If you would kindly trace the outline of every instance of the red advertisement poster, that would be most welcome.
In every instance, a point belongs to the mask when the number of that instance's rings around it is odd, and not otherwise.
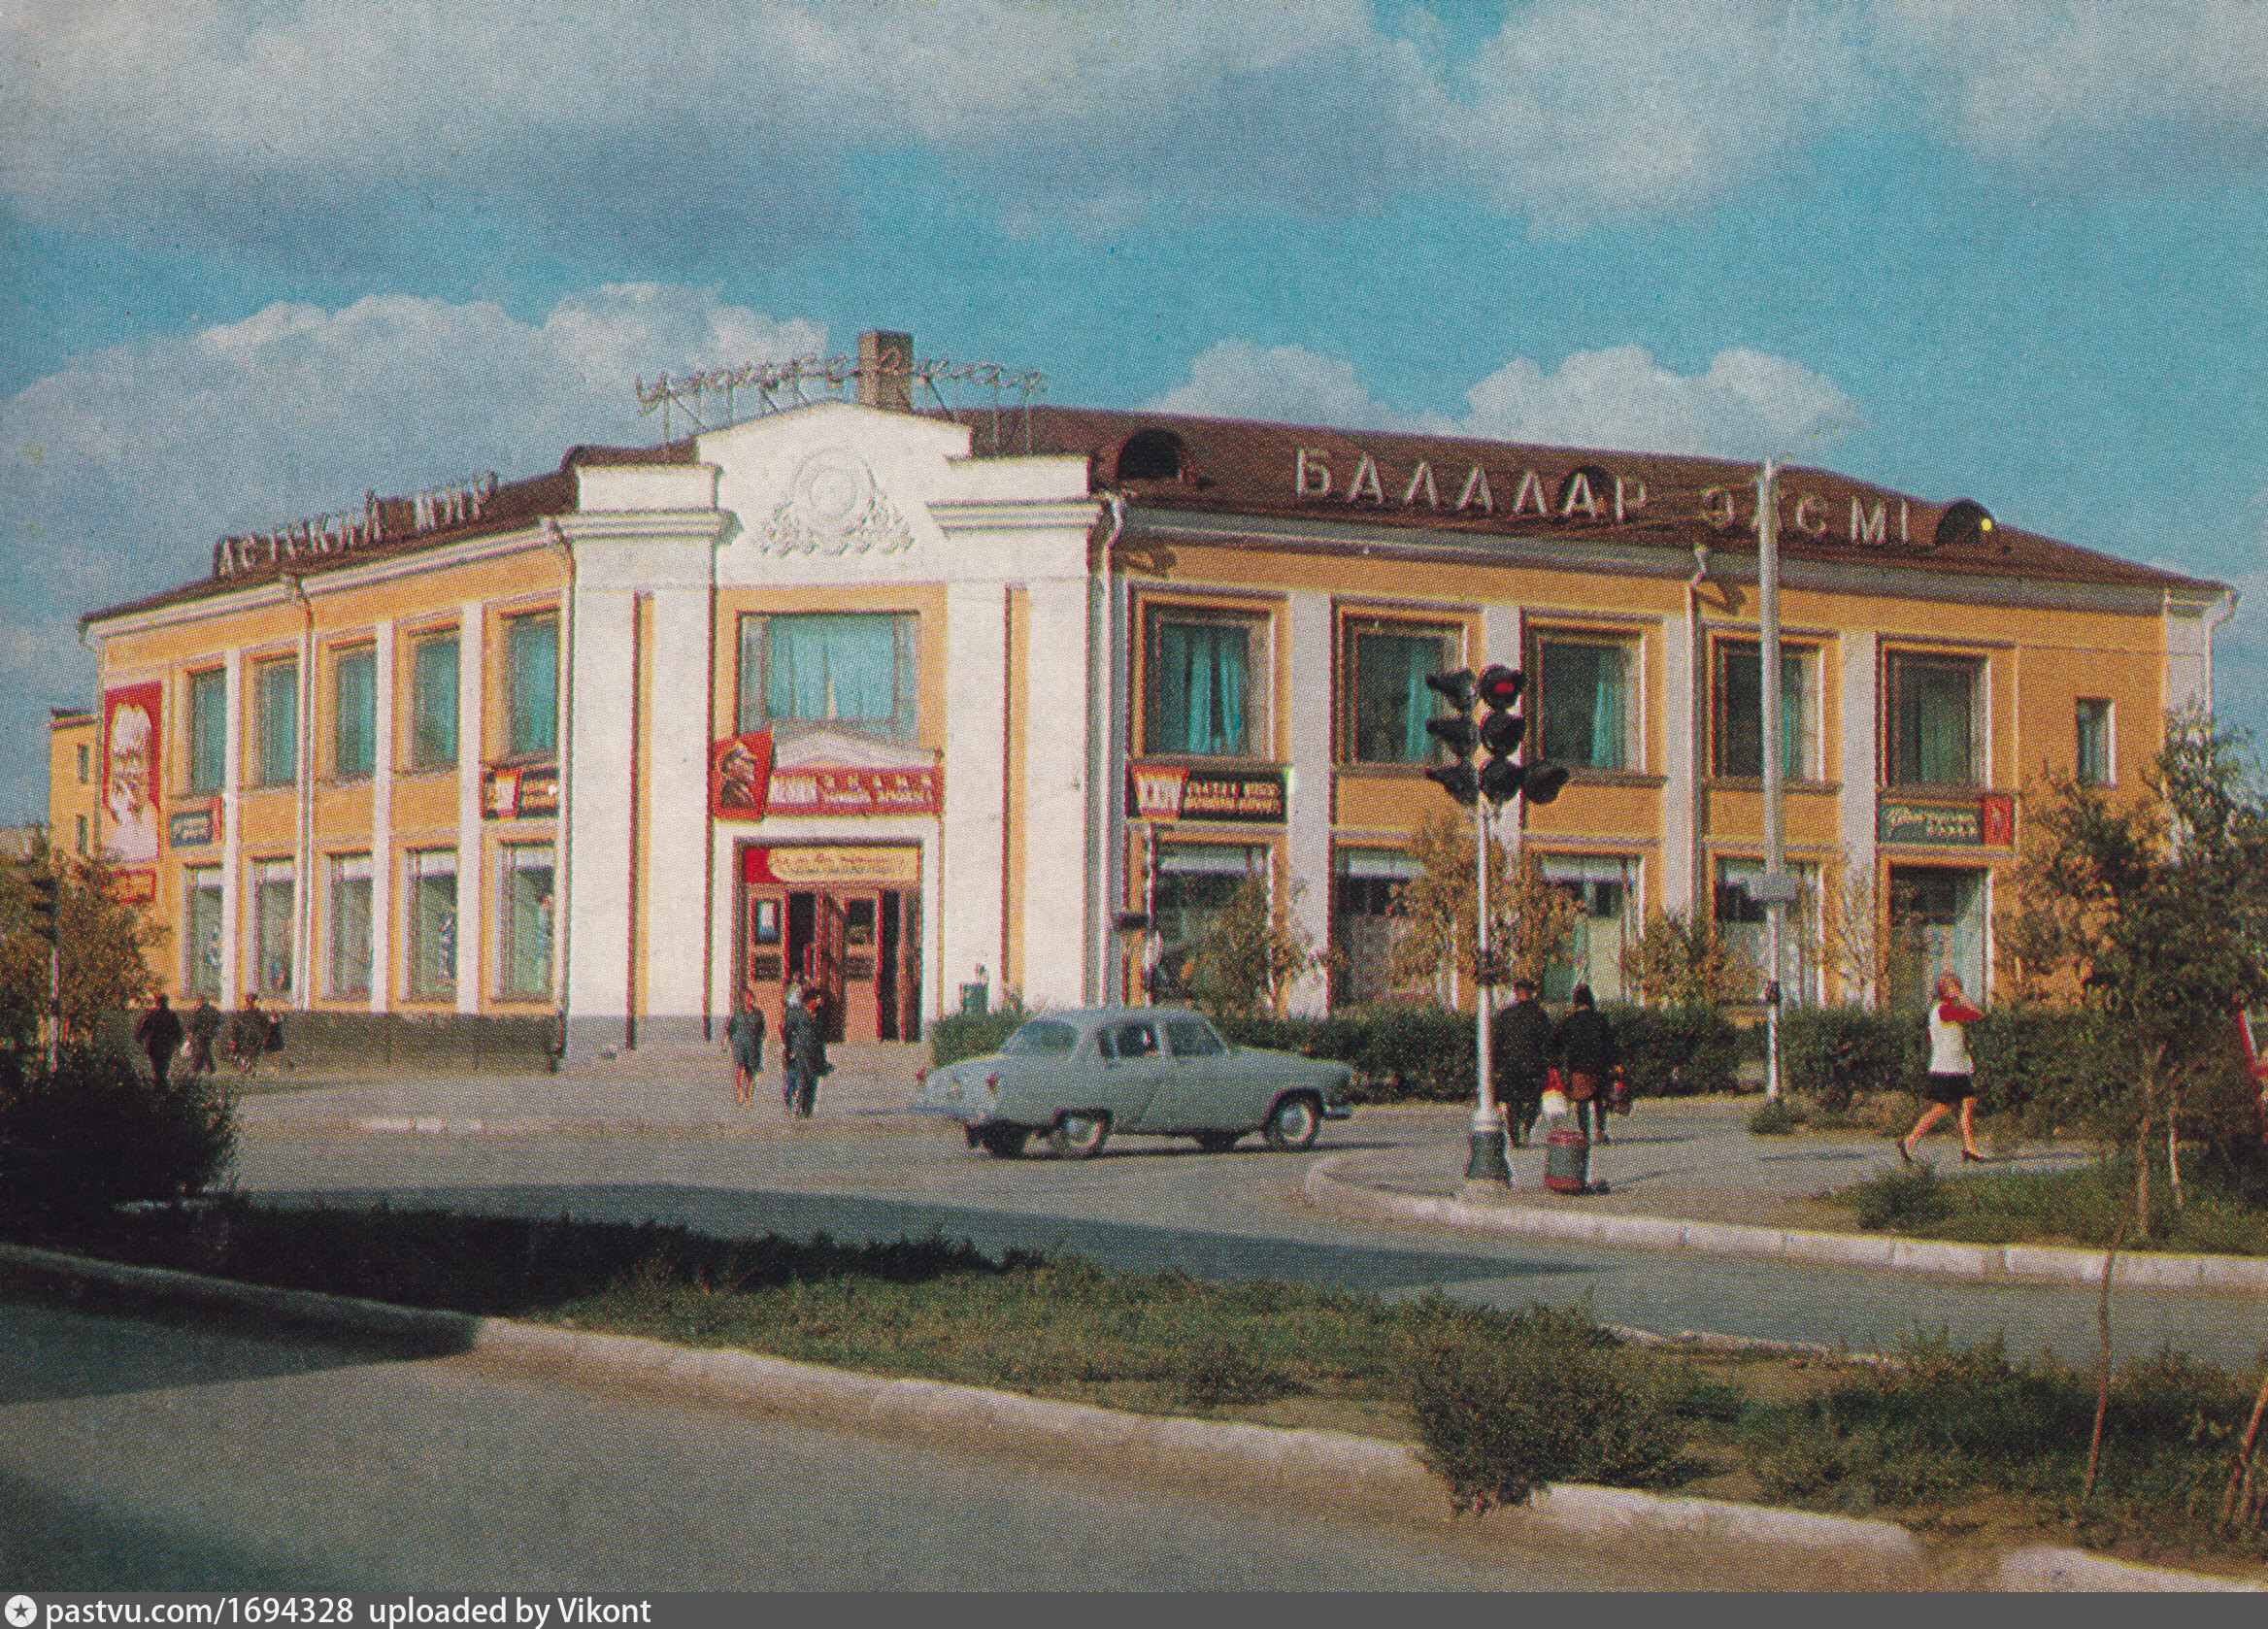
[[[122,865],[152,865],[157,857],[159,841],[163,684],[158,681],[107,690],[103,715],[103,844]]]
[[[768,811],[773,762],[773,740],[770,730],[759,730],[729,738],[713,744],[710,770],[710,802],[712,814],[718,819],[760,820]]]

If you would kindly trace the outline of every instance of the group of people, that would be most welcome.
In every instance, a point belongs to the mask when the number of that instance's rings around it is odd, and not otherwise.
[[[222,1016],[209,996],[202,996],[186,1021],[171,1009],[167,995],[159,993],[137,1026],[134,1037],[149,1058],[154,1084],[164,1090],[175,1058],[186,1051],[190,1078],[216,1073],[215,1044],[222,1028]],[[229,1059],[239,1076],[251,1077],[264,1053],[282,1048],[280,1020],[261,1009],[256,992],[248,994],[242,1007],[228,1020]]]
[[[1554,1023],[1539,1000],[1538,986],[1532,979],[1521,977],[1513,980],[1514,1000],[1495,1014],[1491,1028],[1492,1074],[1499,1102],[1503,1104],[1514,1147],[1524,1147],[1532,1138],[1553,1069],[1558,1071],[1561,1087],[1587,1141],[1610,1144],[1605,1118],[1607,1086],[1619,1060],[1613,1030],[1586,983],[1574,986],[1568,1011]]]
[[[784,1012],[782,1045],[782,1093],[784,1110],[790,1117],[811,1118],[814,1111],[818,1080],[830,1068],[825,1055],[824,996],[820,990],[792,982],[787,987]],[[736,1074],[736,1104],[745,1110],[752,1102],[755,1079],[763,1072],[763,1055],[768,1026],[756,988],[750,987],[726,1026],[725,1044],[732,1053]]]

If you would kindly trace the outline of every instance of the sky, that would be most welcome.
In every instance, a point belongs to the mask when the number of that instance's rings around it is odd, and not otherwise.
[[[2006,523],[2236,586],[2245,599],[2217,643],[2222,716],[2268,731],[2268,4],[1676,0],[1427,6],[1163,0],[1084,5],[958,0],[371,4],[363,0],[16,0],[0,29],[0,822],[45,815],[47,709],[95,702],[79,615],[208,575],[215,539],[483,473],[538,475],[574,444],[660,441],[633,382],[698,367],[851,351],[865,327],[910,330],[918,353],[1040,370],[1050,401],[1817,464],[1934,501],[1975,498]]]

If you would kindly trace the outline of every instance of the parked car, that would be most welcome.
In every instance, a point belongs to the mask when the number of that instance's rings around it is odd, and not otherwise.
[[[1003,1159],[1019,1156],[1032,1135],[1045,1135],[1060,1157],[1092,1158],[1114,1133],[1193,1138],[1205,1151],[1224,1151],[1254,1131],[1280,1151],[1297,1151],[1313,1146],[1323,1121],[1348,1117],[1344,1099],[1352,1078],[1348,1066],[1227,1042],[1204,1015],[1189,1009],[1107,1007],[1040,1014],[1018,1027],[996,1053],[923,1072],[911,1109],[961,1120],[970,1144]]]

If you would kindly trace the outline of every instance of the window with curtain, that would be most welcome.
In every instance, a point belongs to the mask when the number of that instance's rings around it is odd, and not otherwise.
[[[372,856],[365,853],[334,856],[330,862],[329,898],[330,936],[329,976],[332,997],[358,997],[369,993],[372,964]]]
[[[297,776],[298,674],[296,657],[259,663],[255,671],[255,730],[260,783],[269,786],[292,783]]]
[[[186,995],[218,997],[221,993],[220,981],[222,881],[219,867],[194,867],[185,871],[183,891],[184,916],[183,989]]]
[[[408,961],[410,995],[420,998],[446,997],[454,994],[457,977],[457,898],[456,852],[452,849],[412,851],[407,857]]]
[[[1763,773],[1761,654],[1758,643],[1748,641],[1721,641],[1717,648],[1716,728],[1716,774],[1727,777],[1761,777]],[[1781,751],[1783,776],[1792,781],[1818,778],[1813,692],[1816,653],[1813,649],[1783,647],[1781,661]]]
[[[1890,715],[1893,735],[1890,756],[1891,783],[1902,785],[1971,786],[1981,784],[1980,750],[1983,735],[1984,662],[1974,659],[1893,652],[1889,660]]]
[[[191,674],[188,679],[189,768],[188,790],[193,793],[208,793],[221,790],[226,767],[226,671],[217,668]],[[82,782],[85,781],[84,751],[82,748]]]
[[[254,949],[253,984],[262,994],[288,995],[292,988],[293,962],[292,928],[295,879],[292,860],[257,861],[252,869]]]
[[[506,661],[507,754],[513,758],[549,757],[556,751],[558,648],[558,622],[555,613],[547,613],[511,617],[506,623]]]
[[[1146,750],[1151,753],[1238,757],[1251,755],[1259,733],[1253,726],[1255,625],[1249,620],[1159,612],[1151,615],[1147,654]]]
[[[2108,785],[2112,781],[2111,737],[2111,704],[2107,699],[2082,698],[2076,704],[2075,776],[2082,784]]]
[[[1260,845],[1161,844],[1157,850],[1157,875],[1152,879],[1153,927],[1159,957],[1154,987],[1159,995],[1178,995],[1185,989],[1190,960],[1197,944],[1231,902],[1240,883],[1249,876],[1258,877],[1266,887],[1269,876],[1269,848]]]
[[[1587,983],[1599,1003],[1624,999],[1621,954],[1637,934],[1635,899],[1639,878],[1637,860],[1622,855],[1545,854],[1541,859],[1545,879],[1568,894],[1581,908],[1568,961],[1545,972],[1544,999],[1555,1003],[1568,1001],[1576,983]]]
[[[741,731],[764,728],[790,734],[824,728],[880,740],[910,743],[917,741],[917,616],[908,614],[801,614],[747,616],[742,619],[738,709]]]
[[[458,635],[453,631],[417,638],[412,646],[410,769],[417,771],[454,767],[458,753]]]
[[[1450,711],[1442,699],[1424,683],[1427,676],[1453,668],[1458,642],[1455,630],[1367,620],[1347,624],[1342,669],[1347,682],[1343,715],[1349,721],[1350,762],[1382,764],[1418,764],[1435,760],[1440,747],[1426,730],[1427,720]]]
[[[1966,996],[1979,1003],[1985,993],[1986,872],[1972,868],[1892,866],[1890,874],[1890,932],[1887,1002],[1892,1011],[1923,1011],[1932,1001],[1936,978],[1949,971],[1961,979]]]
[[[357,779],[371,777],[375,768],[375,648],[367,645],[339,652],[335,660],[333,694],[333,774],[340,779]]]
[[[516,845],[503,848],[501,861],[501,994],[508,998],[547,998],[551,991],[552,958],[553,862],[550,845]]]
[[[1334,1004],[1379,1002],[1397,992],[1389,972],[1392,950],[1407,923],[1397,899],[1399,889],[1422,872],[1418,862],[1398,851],[1342,848],[1334,856],[1332,946],[1339,955],[1332,977]]]
[[[1622,770],[1630,767],[1631,648],[1627,642],[1546,637],[1538,640],[1526,693],[1531,753],[1573,769]]]

